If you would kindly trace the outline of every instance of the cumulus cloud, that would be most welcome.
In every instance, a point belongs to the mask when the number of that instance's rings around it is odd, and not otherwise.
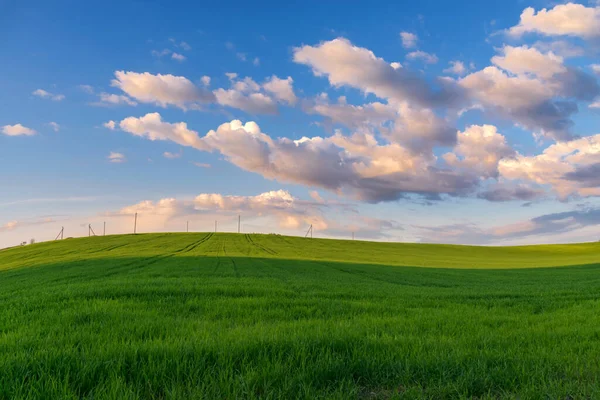
[[[217,103],[224,106],[236,108],[251,114],[276,114],[278,110],[276,103],[270,96],[262,91],[263,87],[249,77],[239,79],[237,73],[225,73],[231,82],[231,88],[226,90],[221,88],[213,91]],[[295,97],[291,85],[292,81],[289,77],[289,81],[281,80],[274,76],[266,83],[265,91],[270,92],[276,91],[275,95],[284,97],[290,100],[290,94]],[[281,100],[284,98],[276,97]]]
[[[498,165],[500,160],[514,156],[515,152],[508,144],[505,137],[498,132],[496,127],[491,125],[472,125],[458,134],[458,141],[453,152],[444,154],[445,161],[451,166],[457,169],[463,169],[467,171],[483,178],[496,178],[498,175]]]
[[[199,104],[214,102],[215,96],[210,92],[199,88],[186,78],[169,74],[165,75],[160,74],[154,75],[147,72],[143,73],[120,71],[116,71],[115,74],[116,79],[112,81],[111,85],[120,89],[130,97],[135,99],[143,103],[149,103],[164,107],[171,105],[184,109],[193,108]]]
[[[443,72],[448,73],[454,74],[460,76],[464,75],[467,71],[467,69],[462,61],[450,61],[449,64],[449,68],[443,70]]]
[[[107,157],[108,161],[112,163],[122,163],[126,161],[126,158],[124,154],[116,152],[110,152],[110,153]]]
[[[403,47],[408,49],[416,47],[418,39],[417,35],[413,33],[403,31],[403,32],[400,33],[401,38]]]
[[[328,78],[330,84],[335,87],[348,86],[358,89],[367,94],[373,94],[380,98],[393,100],[397,102],[408,101],[416,105],[430,108],[438,106],[447,106],[460,104],[464,101],[463,92],[453,81],[446,79],[439,79],[435,81],[433,86],[420,75],[398,65],[393,66],[367,49],[355,46],[345,38],[338,38],[327,42],[323,42],[316,46],[305,46],[294,49],[294,62],[310,66],[316,76],[324,76]]]
[[[116,126],[116,125],[115,121],[111,120],[103,124],[103,126],[111,130],[115,130]]]
[[[82,85],[78,85],[78,88],[82,91],[89,94],[93,94],[94,93],[94,89],[91,85],[87,85],[83,84]]]
[[[393,220],[383,220],[360,215],[353,211],[349,219],[347,205],[303,200],[284,190],[275,190],[251,196],[239,196],[214,193],[202,193],[191,199],[166,198],[156,201],[146,200],[108,214],[110,216],[131,216],[138,212],[138,218],[144,221],[145,226],[154,225],[149,229],[156,229],[167,225],[173,221],[190,219],[195,215],[233,222],[241,213],[243,221],[254,226],[266,227],[267,232],[280,231],[304,233],[310,224],[318,235],[338,237],[348,237],[353,231],[359,238],[383,238],[403,228]]]
[[[8,136],[28,136],[35,135],[37,132],[34,130],[26,127],[19,123],[18,124],[12,125],[6,125],[2,127],[2,133]]]
[[[492,62],[497,65],[487,67],[482,70],[472,73],[463,78],[459,82],[477,102],[496,113],[509,119],[538,134],[558,140],[569,140],[574,139],[572,115],[578,111],[577,101],[590,101],[600,94],[600,87],[595,78],[581,70],[564,66],[562,62],[562,58],[551,53],[543,54],[534,48],[505,46],[501,50],[502,54],[492,58]]]
[[[210,86],[211,80],[210,76],[202,76],[201,79],[202,84],[205,86]]]
[[[437,197],[442,194],[461,195],[473,190],[479,182],[479,177],[461,175],[435,165],[436,159],[432,154],[418,154],[397,144],[380,145],[372,134],[355,134],[349,138],[339,133],[327,138],[317,137],[292,140],[284,137],[275,139],[264,133],[255,122],[242,123],[239,119],[223,124],[200,138],[196,132],[188,130],[186,123],[171,124],[162,121],[159,114],[155,113],[139,118],[130,117],[120,122],[121,130],[153,140],[171,140],[179,144],[206,151],[218,151],[230,162],[242,169],[260,174],[269,179],[318,187],[340,193],[345,192],[357,198],[371,202],[395,200],[408,194],[420,194],[430,197]]]
[[[263,86],[266,91],[274,95],[274,97],[280,101],[287,103],[291,105],[295,105],[297,101],[297,98],[294,92],[293,87],[293,79],[289,76],[285,79],[278,78],[278,77],[274,75],[269,78]]]
[[[434,64],[438,62],[439,61],[438,57],[434,54],[432,54],[419,50],[418,51],[414,51],[407,54],[406,57],[409,60],[421,60],[426,63],[429,64]]]
[[[557,143],[546,148],[541,155],[527,156],[517,154],[513,159],[504,159],[499,164],[499,171],[501,176],[510,180],[518,180],[551,187],[561,199],[566,199],[571,196],[579,196],[583,197],[600,195],[600,187],[594,175],[600,162],[600,134],[565,142]]]
[[[178,53],[173,52],[175,53],[172,53],[171,58],[177,61],[182,62],[186,60],[188,58],[183,55]]]
[[[153,141],[158,140],[169,140],[181,145],[195,148],[199,150],[205,150],[209,149],[204,144],[196,132],[187,128],[187,124],[183,122],[172,124],[163,121],[159,113],[150,113],[140,118],[130,117],[124,119],[119,123],[120,129],[133,135],[143,137]]]
[[[45,90],[41,89],[38,89],[31,93],[37,97],[50,99],[54,101],[61,101],[65,99],[65,96],[62,94],[54,94]]]
[[[532,32],[544,35],[553,36],[575,36],[587,39],[595,39],[600,38],[600,7],[587,7],[580,4],[569,3],[565,4],[560,4],[551,9],[542,9],[537,12],[531,7],[526,8],[521,14],[519,24],[509,29],[508,33],[513,36],[518,37],[526,33]]]

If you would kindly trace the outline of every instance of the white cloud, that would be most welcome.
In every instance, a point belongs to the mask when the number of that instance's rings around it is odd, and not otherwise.
[[[28,128],[18,123],[19,124],[11,125],[6,125],[2,127],[2,133],[9,136],[18,136],[22,135],[25,136],[29,136],[33,135],[37,133],[35,130]]]
[[[513,36],[520,36],[526,33],[533,32],[545,35],[554,36],[564,35],[569,36],[576,36],[588,39],[596,38],[600,37],[600,7],[587,7],[580,4],[569,3],[565,4],[560,4],[551,9],[543,9],[537,12],[531,7],[526,8],[521,15],[519,24],[509,29],[508,33]]]
[[[566,142],[557,143],[548,147],[541,154],[533,156],[527,156],[519,154],[513,159],[502,160],[499,164],[499,169],[501,176],[507,179],[534,183],[540,185],[549,185],[557,194],[559,198],[564,199],[574,195],[586,197],[600,195],[600,134]]]
[[[407,32],[401,32],[400,34],[402,42],[404,48],[412,48],[416,47],[416,46],[418,39],[417,35],[413,33]]]
[[[600,64],[595,64],[591,65],[591,67],[592,70],[595,74],[600,76]]]
[[[180,153],[164,152],[162,156],[168,159],[176,159],[181,157],[183,155]]]
[[[202,84],[205,86],[210,86],[211,80],[210,76],[202,76],[201,79]]]
[[[260,65],[260,61],[259,57],[255,57],[253,60],[253,64],[254,66],[258,66]]]
[[[115,130],[116,126],[116,125],[115,121],[111,120],[103,124],[103,126],[111,130]]]
[[[186,57],[184,55],[177,53],[172,53],[171,58],[177,61],[182,62],[186,60]]]
[[[90,104],[97,106],[109,106],[124,105],[135,106],[138,104],[127,96],[123,95],[111,94],[103,92],[98,95],[100,101],[92,103]]]
[[[58,123],[54,122],[49,122],[47,125],[51,127],[55,132],[59,132],[60,128],[60,125]]]
[[[503,54],[495,56],[491,59],[492,63],[505,70],[518,75],[530,73],[545,79],[551,78],[555,75],[566,72],[567,68],[563,64],[563,58],[551,52],[543,54],[535,48],[531,48],[527,46],[515,47],[505,45],[501,50]]]
[[[234,89],[227,90],[223,89],[218,89],[213,92],[219,104],[239,109],[250,114],[277,114],[277,107],[271,98],[261,93],[253,93],[249,95],[246,95]]]
[[[274,95],[276,99],[287,103],[291,105],[295,105],[297,101],[297,98],[294,92],[293,87],[293,79],[289,76],[285,79],[281,79],[274,75],[272,75],[263,86],[266,91]]]
[[[460,76],[464,75],[466,73],[467,69],[462,61],[450,61],[449,63],[450,67],[446,69],[443,70],[444,73],[449,73],[454,74]]]
[[[150,140],[169,140],[181,145],[195,148],[199,150],[208,150],[196,132],[187,128],[187,124],[183,122],[172,124],[163,122],[159,113],[150,113],[140,118],[128,117],[121,121],[119,125],[121,130],[137,136],[144,137]]]
[[[116,152],[110,152],[109,156],[107,156],[109,162],[114,163],[122,163],[126,161],[126,158],[124,154]]]
[[[120,89],[129,96],[143,103],[152,103],[164,107],[171,105],[184,109],[192,108],[199,103],[206,103],[214,101],[214,95],[206,90],[200,89],[187,79],[180,76],[158,74],[154,75],[147,72],[143,73],[116,71],[115,74],[116,79],[112,81],[111,85]]]
[[[421,60],[426,63],[429,64],[434,64],[438,62],[438,58],[435,54],[431,54],[420,50],[416,51],[414,51],[407,54],[406,58],[410,60]]]
[[[294,62],[309,65],[316,76],[326,76],[332,86],[339,87],[344,85],[356,88],[367,94],[374,94],[380,98],[393,100],[398,102],[409,101],[423,107],[447,106],[463,102],[464,98],[461,90],[454,82],[447,79],[437,79],[434,87],[419,74],[413,72],[405,68],[395,67],[381,58],[376,57],[372,51],[352,45],[347,39],[340,38],[321,43],[317,46],[305,46],[294,49]]]
[[[600,109],[600,101],[592,103],[587,107],[594,109]]]
[[[38,97],[42,98],[46,98],[50,99],[54,101],[61,101],[65,99],[65,96],[62,94],[54,94],[45,90],[41,89],[38,89],[31,93]]]
[[[198,167],[203,168],[211,168],[211,165],[207,163],[193,162],[192,163],[192,164]]]
[[[173,52],[169,49],[164,49],[160,51],[156,50],[152,50],[151,54],[155,57],[160,58],[167,55],[171,54]]]
[[[452,152],[444,155],[445,161],[454,168],[463,169],[470,173],[474,173],[482,178],[496,178],[498,175],[498,165],[500,160],[511,157],[515,155],[515,151],[507,144],[506,139],[503,135],[499,134],[496,127],[492,125],[471,125],[458,134],[458,141]]]

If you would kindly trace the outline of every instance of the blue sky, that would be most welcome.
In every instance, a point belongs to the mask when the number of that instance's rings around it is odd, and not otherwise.
[[[224,229],[236,230],[237,216],[242,214],[247,231],[302,234],[312,223],[322,237],[350,237],[352,232],[363,239],[488,244],[513,244],[597,240],[600,186],[599,84],[600,5],[594,2],[511,1],[499,3],[423,1],[400,5],[396,2],[307,2],[299,5],[239,2],[207,5],[196,2],[29,2],[5,1],[0,3],[0,47],[7,61],[0,65],[0,248],[30,239],[49,240],[64,226],[69,236],[87,235],[87,224],[107,223],[110,233],[128,232],[134,212],[141,214],[143,231],[180,231],[190,219],[194,230],[209,230],[218,219]]]

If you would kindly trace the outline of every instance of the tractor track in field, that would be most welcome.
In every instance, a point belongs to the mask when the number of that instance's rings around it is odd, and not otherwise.
[[[233,265],[234,271],[236,277],[239,278],[240,276],[237,265],[235,261],[232,257],[227,255],[226,249],[224,243],[223,244],[223,251],[224,255],[230,259]]]
[[[248,242],[255,247],[271,255],[276,255],[279,254],[275,251],[271,249],[261,245],[255,242],[254,241],[249,234],[245,234],[245,237]]]
[[[92,254],[102,252],[108,252],[114,250],[118,248],[125,247],[131,245],[137,245],[141,243],[144,243],[152,241],[164,236],[160,235],[162,236],[158,236],[149,238],[135,242],[131,242],[123,244],[109,246],[98,250],[87,253],[88,254]]]
[[[195,242],[190,244],[182,249],[172,254],[174,255],[178,254],[187,253],[195,249],[202,244],[210,239],[215,234],[212,232],[204,236],[199,240]]]

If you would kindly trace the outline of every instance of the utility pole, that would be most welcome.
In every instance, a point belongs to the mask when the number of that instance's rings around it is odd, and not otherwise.
[[[189,233],[189,221],[186,221],[186,232]]]
[[[310,237],[312,240],[313,236],[313,225],[311,224],[305,236],[305,238],[308,237],[309,232],[310,233]]]
[[[241,231],[240,229],[241,219],[241,215],[238,215],[238,235]]]
[[[61,241],[63,239],[64,229],[64,227],[61,227]]]
[[[137,212],[135,213],[134,226],[134,234],[136,234],[137,226]]]
[[[105,236],[106,232],[106,222],[104,222],[103,225],[104,225],[103,230],[103,236]]]
[[[91,226],[92,225],[88,224],[88,237],[92,236],[91,235]]]

